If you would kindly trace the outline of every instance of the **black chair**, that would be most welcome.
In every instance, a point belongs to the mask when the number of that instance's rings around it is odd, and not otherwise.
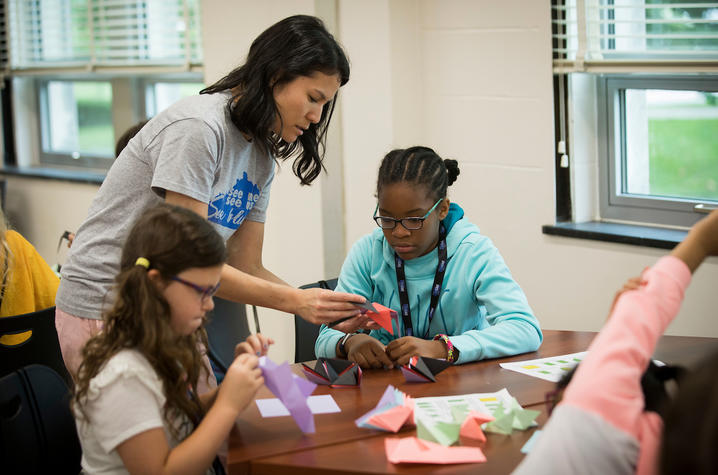
[[[15,334],[33,330],[30,338],[21,344],[12,346],[0,344],[0,377],[6,375],[31,364],[40,364],[49,367],[62,377],[70,387],[73,383],[71,377],[65,366],[62,356],[55,324],[55,306],[46,309],[22,315],[0,318],[0,335]]]
[[[317,358],[314,351],[315,343],[320,331],[321,325],[313,324],[296,315],[294,316],[295,332],[295,363],[314,360]],[[302,289],[315,288],[320,288],[334,290],[337,284],[338,279],[334,278],[329,280],[322,280],[299,287]]]
[[[245,304],[214,297],[214,308],[209,317],[208,322],[205,326],[208,336],[209,347],[208,354],[211,361],[222,373],[226,373],[227,369],[234,359],[234,349],[236,345],[247,338],[250,332],[246,314],[246,308]]]
[[[77,435],[75,423],[70,407],[71,392],[64,380],[52,369],[42,365],[29,365],[0,378],[0,472],[10,474],[21,473],[36,474],[47,473],[76,474],[80,472],[81,448]]]

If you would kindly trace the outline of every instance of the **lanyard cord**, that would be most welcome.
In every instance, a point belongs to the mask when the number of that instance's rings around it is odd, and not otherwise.
[[[428,315],[428,322],[425,333],[424,338],[428,338],[429,327],[434,316],[438,303],[440,295],[447,263],[446,231],[442,222],[439,229],[438,257],[439,261],[437,267],[431,292],[431,298]],[[407,336],[413,336],[413,329],[411,321],[411,314],[403,260],[395,252],[395,265],[402,317]]]

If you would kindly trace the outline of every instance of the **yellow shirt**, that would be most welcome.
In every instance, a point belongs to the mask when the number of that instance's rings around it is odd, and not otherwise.
[[[2,304],[0,308],[0,317],[19,315],[44,309],[55,305],[55,297],[59,283],[59,279],[32,245],[17,232],[10,230],[6,232],[6,239],[11,252],[8,262],[10,267],[8,272]],[[31,334],[31,330],[17,334],[0,336],[0,344],[11,346],[19,344],[27,340]],[[5,263],[0,261],[0,269]]]

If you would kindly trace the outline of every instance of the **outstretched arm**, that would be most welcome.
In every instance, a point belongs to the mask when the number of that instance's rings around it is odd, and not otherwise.
[[[640,379],[654,350],[657,341],[678,312],[685,290],[691,280],[691,274],[707,256],[718,254],[718,212],[713,212],[694,226],[683,241],[668,256],[661,259],[641,276],[644,283],[636,289],[623,293],[618,299],[609,321],[596,338],[589,349],[589,353],[578,369],[565,394],[564,402],[578,406],[600,415],[627,433],[635,436],[638,429],[637,419],[643,411]],[[596,391],[596,388],[617,388],[610,391]]]
[[[685,239],[675,247],[671,254],[685,262],[692,274],[696,270],[705,258],[705,257],[718,255],[718,210],[715,210],[707,216],[694,225]]]
[[[261,257],[263,238],[263,224],[246,221],[240,228],[248,225],[248,230],[242,232],[238,230],[229,242],[230,264],[234,263],[245,269],[226,264],[222,270],[221,285],[217,296],[234,301],[271,308],[298,315],[315,324],[326,323],[342,318],[358,315],[359,311],[350,302],[364,303],[365,299],[361,296],[322,289],[297,289],[289,286],[276,276],[264,268],[261,262]],[[208,209],[208,204],[166,189],[165,199],[167,203],[187,208],[206,218]],[[241,256],[247,252],[246,258]]]

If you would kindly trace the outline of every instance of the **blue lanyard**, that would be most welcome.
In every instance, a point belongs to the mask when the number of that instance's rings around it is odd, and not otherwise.
[[[438,304],[448,259],[447,254],[446,231],[442,222],[439,229],[438,258],[439,260],[431,292],[431,298],[428,316],[428,322],[424,338],[428,338],[429,328],[434,316]],[[411,321],[411,313],[409,303],[408,291],[404,269],[404,261],[395,252],[395,265],[402,317],[407,336],[413,336],[413,329]]]

